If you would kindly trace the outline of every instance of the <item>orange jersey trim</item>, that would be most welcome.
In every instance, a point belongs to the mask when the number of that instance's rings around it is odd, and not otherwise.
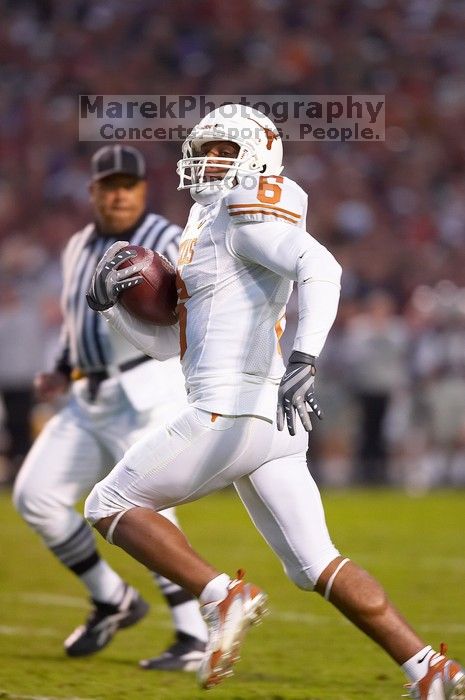
[[[237,204],[235,205],[228,205],[228,210],[239,209],[246,209],[254,208],[258,207],[265,208],[275,211],[282,212],[282,213],[296,218],[300,220],[301,216],[289,210],[284,209],[270,204]]]
[[[280,345],[281,338],[284,332],[283,321],[284,323],[286,318],[284,314],[276,323],[275,326],[275,331],[277,339],[277,346],[278,352],[282,357],[282,352],[281,343]]]

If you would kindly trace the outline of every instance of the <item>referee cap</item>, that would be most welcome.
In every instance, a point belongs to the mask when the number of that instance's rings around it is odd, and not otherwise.
[[[146,165],[145,160],[140,151],[133,147],[124,145],[117,144],[104,146],[95,153],[91,160],[91,169],[92,181],[97,181],[115,174],[124,174],[133,176],[144,180],[146,176]]]

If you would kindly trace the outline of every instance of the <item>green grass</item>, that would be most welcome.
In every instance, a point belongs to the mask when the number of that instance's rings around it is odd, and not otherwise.
[[[63,656],[62,641],[86,614],[85,595],[78,581],[56,562],[12,509],[7,492],[0,495],[0,698],[21,698],[28,696],[106,700],[195,700],[206,695],[197,689],[193,675],[146,672],[137,669],[137,660],[159,652],[171,639],[169,615],[147,572],[124,553],[101,542],[101,549],[116,568],[154,603],[152,613],[142,624],[119,634],[104,652],[88,659],[69,660]],[[179,509],[180,519],[194,546],[220,569],[233,573],[238,565],[246,569],[249,577],[269,592],[272,613],[261,627],[252,631],[245,644],[243,656],[234,677],[207,695],[218,700],[332,700],[389,699],[401,697],[404,676],[389,658],[316,595],[299,591],[285,578],[280,565],[253,528],[234,493],[222,493]],[[398,492],[348,492],[325,493],[327,516],[334,541],[341,550],[367,568],[385,584],[393,600],[424,637],[436,647],[445,639],[453,656],[465,661],[463,507],[464,493],[440,492],[416,500]]]

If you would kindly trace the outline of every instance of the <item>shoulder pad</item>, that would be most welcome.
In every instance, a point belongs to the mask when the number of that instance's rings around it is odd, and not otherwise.
[[[243,178],[242,182],[229,193],[225,200],[228,212],[234,224],[239,225],[244,223],[274,221],[281,221],[305,228],[306,224],[307,200],[307,195],[294,181],[282,176],[262,176],[254,175]]]

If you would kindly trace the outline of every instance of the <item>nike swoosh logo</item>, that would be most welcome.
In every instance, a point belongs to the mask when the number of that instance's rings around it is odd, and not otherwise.
[[[416,662],[419,664],[423,662],[426,658],[430,652],[430,650],[428,650],[424,656],[419,660]]]

